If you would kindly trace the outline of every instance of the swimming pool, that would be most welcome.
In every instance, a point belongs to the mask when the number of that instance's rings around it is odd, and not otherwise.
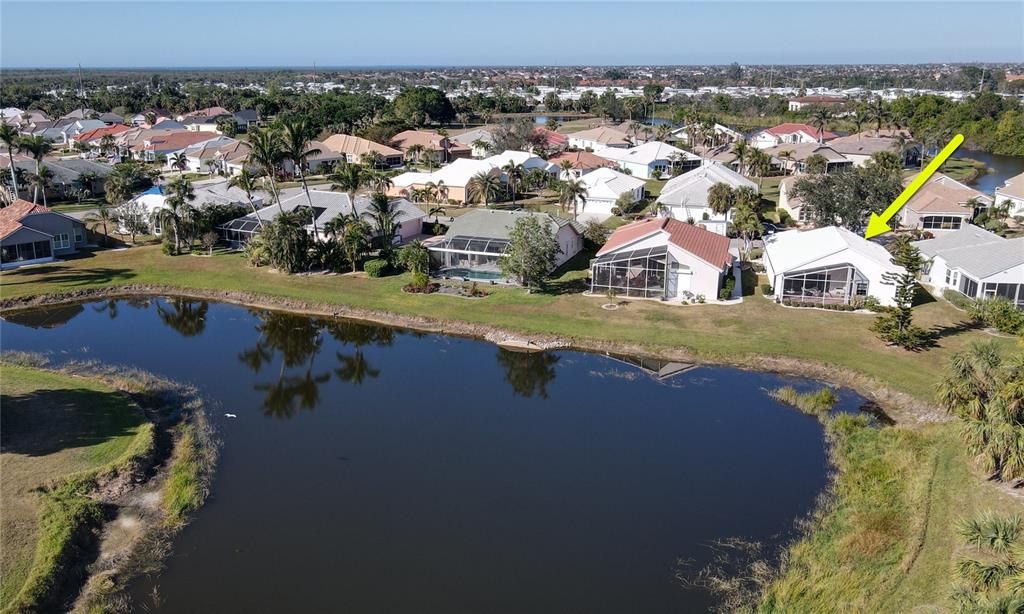
[[[503,275],[500,271],[480,270],[475,270],[464,268],[450,268],[439,270],[435,275],[442,278],[447,277],[481,280],[492,281],[490,280],[498,281],[505,280]]]

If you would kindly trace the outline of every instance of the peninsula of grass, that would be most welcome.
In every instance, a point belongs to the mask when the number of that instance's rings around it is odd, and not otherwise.
[[[0,526],[2,533],[0,540],[0,609],[5,612],[57,610],[61,586],[72,575],[81,573],[78,560],[90,533],[98,528],[104,517],[101,505],[88,495],[99,479],[111,477],[152,453],[155,432],[139,408],[128,397],[97,380],[4,362],[0,364],[3,385],[0,400],[3,445],[0,454]]]
[[[781,402],[796,408],[804,413],[821,417],[827,414],[833,408],[839,397],[827,386],[814,392],[800,393],[795,388],[787,386],[771,392],[770,396]]]
[[[0,306],[7,308],[28,304],[33,297],[105,291],[144,292],[148,288],[230,300],[229,292],[245,298],[236,300],[289,309],[375,315],[377,319],[403,322],[430,321],[440,331],[448,321],[466,326],[495,327],[521,334],[562,338],[581,346],[668,355],[684,353],[697,360],[763,367],[765,356],[778,362],[791,359],[820,365],[825,373],[843,370],[866,377],[893,390],[905,392],[932,406],[934,385],[953,353],[989,336],[974,329],[967,315],[943,301],[931,301],[914,308],[915,324],[937,332],[938,346],[923,352],[909,352],[883,344],[869,328],[874,319],[871,315],[785,308],[763,298],[758,290],[738,305],[669,306],[654,301],[628,300],[616,312],[602,309],[603,298],[583,296],[586,262],[556,279],[545,292],[526,293],[522,288],[492,286],[488,298],[474,302],[443,296],[425,297],[400,291],[410,281],[406,274],[372,280],[362,275],[330,275],[288,276],[263,268],[250,268],[239,253],[216,253],[213,258],[163,255],[157,245],[118,251],[101,251],[62,262],[0,273]],[[1016,345],[1012,339],[999,339],[1008,349]]]

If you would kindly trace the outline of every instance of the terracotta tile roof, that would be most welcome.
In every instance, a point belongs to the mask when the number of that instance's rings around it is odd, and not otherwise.
[[[552,157],[547,160],[557,166],[567,159],[572,163],[574,169],[593,169],[602,167],[617,168],[617,165],[612,161],[601,157],[593,153],[581,150],[573,152],[564,152]]]
[[[160,135],[154,135],[137,143],[133,148],[137,151],[175,151],[194,144],[217,138],[219,135],[209,132],[183,131],[175,131]]]
[[[335,134],[323,140],[323,145],[335,152],[349,154],[357,157],[366,153],[375,152],[384,157],[388,157],[403,156],[402,152],[396,149],[360,137],[343,134]]]
[[[908,209],[921,213],[934,213],[973,214],[973,208],[965,205],[970,199],[975,198],[982,204],[988,204],[992,202],[992,198],[986,194],[960,183],[941,173],[935,173],[909,200],[906,205]],[[909,177],[904,180],[904,185],[908,185],[914,177]]]
[[[85,131],[75,136],[73,140],[80,142],[87,142],[96,139],[101,139],[107,135],[116,135],[130,130],[130,127],[123,125],[112,125]]]
[[[819,130],[807,124],[795,123],[784,123],[765,130],[776,136],[780,136],[794,133],[800,131],[804,132],[816,139],[819,138]],[[824,131],[824,139],[829,139],[836,138],[837,135],[828,131]]]
[[[21,220],[31,213],[46,212],[50,211],[47,207],[40,205],[21,199],[17,199],[10,205],[0,210],[0,239],[5,238],[22,227]]]
[[[435,132],[430,131],[412,130],[406,130],[395,135],[391,138],[390,145],[400,150],[404,151],[413,145],[418,144],[427,149],[435,151],[443,151],[442,142],[444,138]],[[459,143],[453,139],[449,139],[449,152],[471,152],[471,147]]]
[[[183,114],[182,117],[215,117],[221,115],[227,115],[231,112],[223,107],[217,106],[207,108],[189,112]]]
[[[711,232],[701,227],[670,218],[654,218],[620,227],[615,230],[597,254],[599,256],[634,242],[642,238],[658,232],[666,234],[668,242],[716,267],[723,267],[731,263],[732,257],[729,252],[730,241],[728,237]]]
[[[563,147],[568,143],[568,138],[564,135],[543,127],[538,127],[534,129],[536,133],[545,137],[546,139],[546,146],[552,148]]]

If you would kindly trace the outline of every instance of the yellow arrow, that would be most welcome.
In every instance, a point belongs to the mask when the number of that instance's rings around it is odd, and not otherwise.
[[[866,239],[891,231],[892,229],[887,222],[902,209],[908,201],[955,151],[964,142],[964,135],[956,134],[951,140],[939,153],[911,182],[902,192],[886,209],[880,216],[872,212],[865,234]]]

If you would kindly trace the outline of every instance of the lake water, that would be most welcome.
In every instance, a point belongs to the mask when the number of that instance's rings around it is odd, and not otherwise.
[[[1008,178],[1024,173],[1024,156],[1009,156],[996,154],[975,150],[965,150],[963,155],[984,162],[989,168],[989,172],[978,177],[971,185],[976,189],[991,196],[995,189],[1003,185]]]
[[[25,314],[0,323],[4,349],[47,352],[55,362],[76,358],[131,365],[196,384],[215,405],[210,414],[224,445],[209,501],[176,539],[165,571],[132,587],[136,600],[149,608],[154,586],[163,600],[159,612],[353,611],[358,612],[702,612],[713,602],[707,593],[682,587],[674,577],[679,559],[698,569],[710,561],[714,541],[736,537],[763,542],[776,551],[794,537],[794,521],[810,512],[828,480],[827,451],[820,422],[771,400],[765,391],[786,384],[815,389],[814,382],[754,372],[625,360],[580,352],[513,353],[483,342],[176,299],[99,302]],[[840,390],[840,410],[856,411],[863,399]]]

